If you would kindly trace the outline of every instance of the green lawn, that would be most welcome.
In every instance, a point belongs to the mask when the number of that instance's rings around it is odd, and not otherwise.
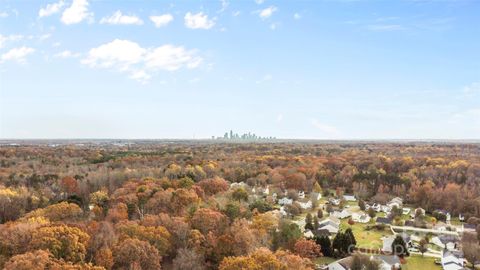
[[[383,248],[383,241],[381,237],[391,235],[391,231],[387,228],[384,229],[384,231],[379,231],[375,229],[367,230],[365,228],[367,224],[356,223],[352,226],[348,224],[348,220],[346,219],[341,221],[340,229],[343,231],[347,229],[347,228],[351,228],[357,242],[357,247],[374,249]]]
[[[336,261],[337,259],[329,257],[320,257],[316,259],[313,261],[317,264],[329,264]]]
[[[411,256],[406,258],[407,263],[406,264],[402,264],[402,270],[441,270],[441,266],[435,264],[434,262],[435,258],[427,257],[415,256]]]

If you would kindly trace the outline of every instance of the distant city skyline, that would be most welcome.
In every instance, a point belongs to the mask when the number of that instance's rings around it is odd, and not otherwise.
[[[286,139],[368,140],[375,139],[480,139],[480,1],[270,1],[266,0],[236,1],[112,1],[66,0],[16,1],[7,0],[0,2],[0,139],[93,138],[130,139],[210,139],[221,135],[229,129]]]

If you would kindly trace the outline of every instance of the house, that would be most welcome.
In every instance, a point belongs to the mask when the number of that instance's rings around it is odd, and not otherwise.
[[[341,211],[333,211],[330,215],[335,217],[341,219],[347,218],[351,216],[351,214],[348,210],[344,209]]]
[[[345,200],[349,202],[355,202],[356,200],[355,196],[353,195],[345,195],[343,196],[344,200]]]
[[[380,212],[381,210],[381,205],[377,203],[375,203],[370,207],[377,212]]]
[[[330,217],[320,222],[319,223],[318,230],[325,230],[329,232],[327,233],[334,234],[338,233],[338,232],[340,228],[340,220],[334,217]]]
[[[451,218],[451,216],[449,212],[445,210],[441,209],[438,209],[433,212],[439,214],[440,214],[445,216],[445,220],[448,222],[450,222]]]
[[[424,216],[426,213],[426,211],[422,208],[417,208],[412,212],[411,211],[410,216],[413,218],[415,218],[417,214],[418,212],[419,214]]]
[[[278,202],[278,204],[283,205],[291,205],[293,203],[293,199],[289,199],[288,197],[283,197],[285,198],[281,198]]]
[[[382,238],[383,242],[383,244],[382,251],[388,253],[392,253],[392,244],[394,240],[397,236],[402,236],[403,239],[407,245],[407,248],[413,247],[413,243],[411,239],[410,235],[406,234],[407,233],[403,233],[401,234],[393,235],[385,237]]]
[[[304,199],[305,197],[305,192],[303,191],[299,191],[298,194],[298,198],[300,199]]]
[[[379,224],[390,225],[392,220],[390,218],[386,217],[377,217],[376,220],[376,224]]]
[[[410,208],[402,208],[402,213],[403,215],[407,215],[410,214],[411,210]]]
[[[465,219],[465,217],[461,214],[460,213],[458,217],[459,221],[463,222]]]
[[[432,237],[431,241],[430,242],[434,244],[443,249],[446,249],[450,251],[456,250],[457,246],[458,241],[459,243],[459,239],[457,236],[451,235],[440,235],[438,236]]]
[[[352,213],[352,219],[354,222],[361,223],[368,223],[370,220],[371,219],[370,216],[365,213],[361,212],[357,212],[359,213]]]
[[[371,260],[375,260],[379,262],[381,270],[385,270],[400,269],[400,260],[398,256],[379,255],[375,255],[370,257]],[[328,270],[347,270],[351,269],[352,264],[353,260],[353,256],[351,256],[336,261],[328,265]]]
[[[395,206],[400,209],[403,204],[403,199],[399,197],[396,197],[394,198],[388,203],[386,204],[391,208],[393,208]]]
[[[464,262],[463,255],[460,253],[449,251],[448,250],[443,252],[441,260],[441,264],[443,268],[443,270],[461,270],[466,269],[468,268],[464,268]]]
[[[321,199],[322,197],[321,193],[313,192],[310,194],[310,196],[312,200],[316,200],[317,201]]]
[[[329,203],[336,206],[340,205],[340,200],[335,198],[330,198],[329,201]]]
[[[287,212],[285,211],[285,207],[283,206],[281,206],[279,210],[279,212],[281,215],[282,216],[287,216]]]
[[[310,238],[314,238],[315,235],[314,234],[311,230],[306,230],[304,233],[304,237],[308,239]]]
[[[387,215],[390,214],[390,213],[392,209],[390,206],[386,205],[382,205],[381,207],[381,211],[387,214]]]
[[[463,224],[463,232],[476,232],[476,225],[472,224],[465,223],[467,224]]]
[[[308,200],[310,201],[304,202],[298,202],[298,203],[302,209],[308,209],[312,207],[312,201]]]
[[[263,194],[265,195],[269,195],[270,191],[269,192],[269,187],[267,184],[267,187],[263,190]]]
[[[247,185],[246,183],[242,182],[233,182],[235,183],[231,183],[230,186],[231,189],[241,188],[245,188]]]

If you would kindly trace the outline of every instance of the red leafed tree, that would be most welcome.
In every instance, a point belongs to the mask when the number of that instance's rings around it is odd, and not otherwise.
[[[312,240],[300,239],[295,243],[294,248],[295,253],[302,257],[312,259],[321,256],[321,247]]]

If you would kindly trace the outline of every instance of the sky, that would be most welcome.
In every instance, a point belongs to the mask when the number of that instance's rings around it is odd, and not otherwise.
[[[115,1],[81,0],[18,1],[0,0],[0,139],[44,138],[122,138],[126,139],[163,138],[199,139],[220,136],[231,129],[238,133],[251,132],[261,136],[304,139],[480,139],[480,1],[472,0],[444,1],[348,1],[271,1],[267,0],[217,1]]]

